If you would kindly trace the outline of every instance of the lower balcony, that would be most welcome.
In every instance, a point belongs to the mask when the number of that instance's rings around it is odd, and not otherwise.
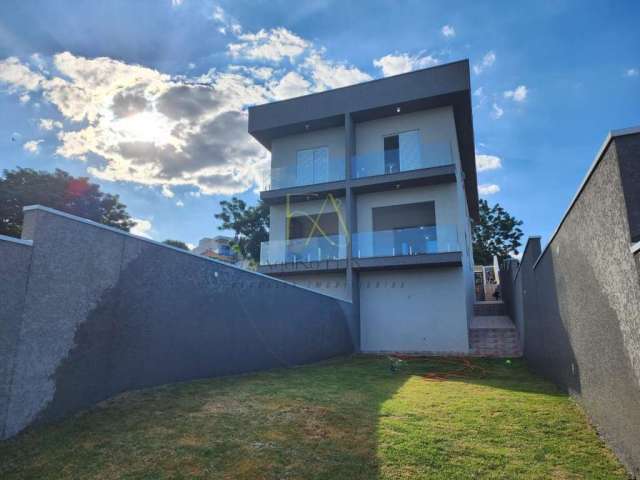
[[[458,228],[454,225],[435,225],[417,227],[354,233],[352,237],[352,256],[353,268],[359,270],[373,270],[391,268],[422,268],[430,266],[460,266],[462,262],[462,250],[458,235]]]
[[[347,251],[346,240],[344,236],[335,235],[300,238],[287,240],[262,242],[260,259],[259,272],[269,274],[285,274],[308,273],[317,271],[326,272],[337,272],[346,270],[346,255]]]

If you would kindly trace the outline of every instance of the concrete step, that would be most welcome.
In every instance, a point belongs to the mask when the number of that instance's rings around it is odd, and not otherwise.
[[[518,334],[516,328],[469,328],[469,343],[471,355],[486,357],[521,357],[522,353]]]
[[[479,316],[500,316],[507,315],[506,306],[502,301],[487,301],[485,302],[478,302],[474,303],[474,315]]]

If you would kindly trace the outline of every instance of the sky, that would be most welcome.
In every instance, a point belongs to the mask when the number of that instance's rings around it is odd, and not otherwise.
[[[524,236],[541,235],[545,243],[562,217],[608,131],[640,124],[640,1],[469,2],[465,1],[219,1],[173,0],[135,1],[2,1],[0,5],[0,170],[24,167],[51,171],[58,167],[78,176],[88,176],[105,191],[118,194],[138,224],[132,232],[158,240],[178,239],[194,245],[200,238],[220,234],[214,214],[220,211],[219,202],[236,195],[255,205],[269,169],[269,153],[247,134],[247,107],[467,58],[471,65],[472,98],[480,197],[504,207],[523,223]]]

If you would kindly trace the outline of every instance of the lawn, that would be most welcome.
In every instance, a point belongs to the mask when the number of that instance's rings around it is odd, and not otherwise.
[[[249,479],[392,479],[417,478],[444,479],[489,478],[626,479],[624,470],[597,436],[575,403],[548,383],[529,373],[521,361],[474,360],[475,367],[452,377],[433,373],[460,369],[460,365],[422,359],[403,362],[394,374],[386,357],[354,357],[303,367],[232,377],[197,381],[125,394],[58,424],[36,428],[0,445],[0,477],[4,479],[162,479],[166,478]]]

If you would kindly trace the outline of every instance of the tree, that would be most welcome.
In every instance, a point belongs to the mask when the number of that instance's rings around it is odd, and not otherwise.
[[[190,251],[190,249],[186,243],[179,240],[167,239],[162,242],[163,243],[170,246],[188,251]]]
[[[0,234],[19,237],[22,229],[23,215],[22,210],[24,206],[39,204],[59,210],[127,231],[135,225],[118,196],[101,192],[99,185],[93,184],[85,177],[74,177],[62,170],[56,169],[54,173],[24,168],[18,168],[14,170],[5,170],[0,178]]]
[[[520,239],[524,234],[519,227],[523,222],[515,219],[498,204],[490,208],[486,200],[481,199],[479,203],[479,213],[480,221],[473,226],[473,251],[475,263],[481,265],[489,265],[493,263],[493,255],[497,256],[500,262],[504,261],[511,254],[518,254],[518,249],[521,245]]]
[[[234,197],[229,201],[224,200],[220,202],[221,212],[215,215],[215,218],[221,220],[220,230],[233,230],[235,233],[235,237],[231,244],[235,251],[239,253],[242,257],[247,259],[254,263],[259,263],[261,242],[268,240],[269,222],[269,208],[261,200],[256,207],[251,206],[247,206],[245,202],[237,197]]]

